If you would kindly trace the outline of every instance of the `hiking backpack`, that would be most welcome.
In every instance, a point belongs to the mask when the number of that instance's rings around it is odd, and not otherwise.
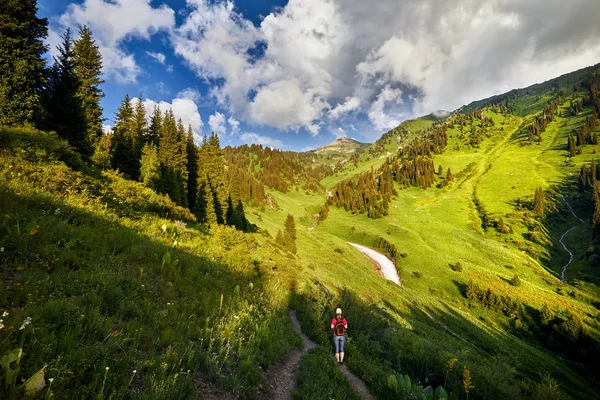
[[[345,328],[343,319],[337,319],[337,321],[334,329],[335,331],[335,335],[338,336],[345,336]]]

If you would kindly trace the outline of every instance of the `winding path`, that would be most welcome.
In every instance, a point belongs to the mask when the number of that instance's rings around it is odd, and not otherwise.
[[[561,193],[559,194],[566,204],[571,214],[577,219],[581,222],[581,223],[571,228],[562,234],[559,240],[560,243],[563,247],[569,254],[570,259],[569,259],[568,263],[564,265],[561,269],[561,280],[563,283],[565,279],[564,275],[568,267],[572,262],[574,258],[573,254],[567,247],[563,241],[564,237],[570,232],[585,222],[585,221],[577,216],[574,212],[571,206]]]
[[[289,353],[283,361],[271,367],[267,373],[268,390],[267,391],[267,398],[271,400],[289,400],[296,386],[298,371],[302,357],[311,349],[318,345],[312,341],[301,331],[301,327],[294,310],[290,310],[289,315],[294,331],[301,337],[304,347],[300,350],[295,350]],[[342,366],[340,369],[349,380],[354,390],[360,394],[367,400],[376,400],[368,391],[363,381],[346,368]]]

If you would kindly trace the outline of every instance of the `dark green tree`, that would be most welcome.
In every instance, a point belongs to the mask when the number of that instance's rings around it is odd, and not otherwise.
[[[152,114],[145,141],[147,143],[153,144],[157,146],[159,145],[161,128],[162,126],[162,115],[158,106],[155,106]]]
[[[284,246],[291,252],[295,254],[297,250],[296,245],[296,229],[294,219],[292,215],[288,214],[285,222],[284,229]]]
[[[161,133],[159,145],[159,158],[161,165],[161,180],[159,186],[159,191],[169,195],[171,199],[181,206],[187,206],[188,199],[187,194],[188,175],[187,168],[187,142],[185,132],[181,123],[177,124],[172,110],[168,110],[165,114],[161,129]]]
[[[140,168],[140,155],[136,150],[136,145],[131,134],[131,130],[134,113],[129,95],[127,93],[116,114],[111,155],[111,162],[112,168],[120,170],[128,179],[138,180]]]
[[[541,187],[537,187],[534,198],[534,202],[533,206],[535,214],[539,216],[539,217],[543,217],[544,215],[545,203],[545,195]]]
[[[75,72],[80,81],[80,85],[77,95],[81,100],[86,119],[87,137],[94,148],[102,135],[102,116],[103,110],[100,104],[101,99],[105,96],[99,86],[105,82],[101,79],[102,71],[102,58],[99,48],[93,39],[92,32],[85,26],[79,30],[79,38],[74,42],[73,51],[73,57]]]
[[[194,210],[198,189],[198,147],[195,145],[193,132],[191,126],[188,126],[186,147],[187,145],[187,160],[188,182],[187,188],[188,192],[188,206],[190,210]]]
[[[84,156],[92,156],[92,148],[88,140],[85,113],[82,101],[78,94],[81,86],[81,82],[75,71],[73,47],[70,30],[68,28],[63,36],[63,44],[58,46],[59,56],[55,58],[50,74],[47,109],[48,113],[48,129],[56,132],[64,138]]]
[[[42,117],[42,94],[46,81],[45,69],[46,63],[42,56],[47,49],[43,42],[47,35],[48,20],[44,18],[37,18],[37,0],[2,0],[0,8],[0,125],[19,125],[39,123]]]

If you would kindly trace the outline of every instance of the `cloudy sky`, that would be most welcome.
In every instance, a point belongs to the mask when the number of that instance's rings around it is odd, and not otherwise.
[[[50,19],[49,45],[54,48],[66,28],[90,27],[101,49],[104,61],[105,97],[103,104],[107,126],[111,125],[116,110],[126,93],[139,98],[149,107],[170,108],[200,135],[217,132],[223,145],[259,143],[288,150],[300,151],[326,144],[343,135],[368,143],[404,120],[442,109],[453,110],[471,101],[546,80],[567,72],[600,62],[600,1],[596,0],[431,0],[239,0],[232,1],[186,0],[38,0],[39,15]]]

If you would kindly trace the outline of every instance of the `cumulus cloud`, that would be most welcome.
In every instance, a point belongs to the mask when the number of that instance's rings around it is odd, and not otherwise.
[[[337,139],[343,137],[347,137],[346,132],[343,128],[339,127],[334,131],[333,130],[333,134],[336,138]]]
[[[226,134],[226,128],[225,123],[226,123],[224,114],[223,114],[219,112],[215,112],[215,114],[214,114],[209,117],[209,121],[208,123],[212,132],[216,133],[222,136]]]
[[[363,0],[290,0],[287,5],[268,15],[257,27],[239,13],[230,1],[187,0],[191,11],[171,37],[175,52],[200,76],[212,84],[211,94],[222,107],[247,123],[295,130],[303,128],[316,136],[325,116],[332,120],[365,116],[375,129],[384,130],[406,117],[429,113],[438,109],[453,109],[473,100],[537,82],[598,62],[600,57],[600,27],[596,17],[600,12],[600,3],[595,0],[573,0],[565,13],[564,2],[542,0],[448,0],[379,0],[376,6]]]
[[[146,51],[146,54],[154,59],[160,64],[164,65],[166,60],[166,56],[162,53],[158,52],[152,52]]]
[[[329,118],[333,120],[339,119],[350,112],[357,110],[360,106],[360,99],[357,97],[347,97],[344,103],[341,103],[331,110],[328,113]]]
[[[236,133],[240,130],[239,129],[240,122],[237,120],[232,116],[230,116],[228,120],[228,124],[230,125],[232,129],[232,133]]]
[[[281,140],[268,137],[264,136],[254,133],[250,132],[251,133],[243,133],[240,137],[243,142],[249,144],[260,144],[271,147],[280,149],[283,148],[283,144]]]
[[[158,7],[152,7],[150,0],[85,0],[81,3],[71,3],[59,19],[59,23],[62,29],[69,27],[75,30],[86,24],[91,30],[103,56],[104,74],[120,83],[134,83],[141,71],[132,54],[126,52],[121,46],[125,41],[135,38],[149,40],[152,35],[160,31],[170,31],[175,25],[175,18],[174,11],[166,5]],[[160,62],[164,64],[164,56],[159,53],[148,53]]]
[[[113,132],[113,128],[112,126],[107,124],[103,124],[102,126],[102,130],[104,134],[108,134]]]
[[[368,116],[370,121],[378,130],[387,130],[399,125],[400,119],[393,116],[385,112],[386,105],[390,104],[395,105],[399,105],[403,104],[402,95],[402,91],[398,89],[392,89],[389,85],[382,89],[376,99],[372,104]]]
[[[176,98],[170,102],[162,101],[158,102],[151,99],[145,99],[143,103],[145,107],[148,119],[151,115],[151,114],[155,107],[158,107],[162,113],[166,112],[168,110],[172,110],[176,119],[181,119],[185,127],[191,125],[193,131],[197,142],[199,142],[202,127],[204,124],[194,99],[193,89],[179,93]],[[131,100],[134,103],[140,100],[135,98]]]

